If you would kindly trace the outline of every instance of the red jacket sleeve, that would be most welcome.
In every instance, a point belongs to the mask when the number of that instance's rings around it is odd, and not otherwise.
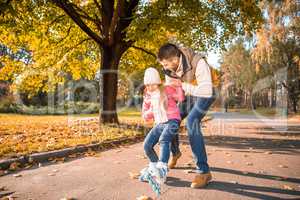
[[[154,117],[153,113],[151,109],[151,105],[150,96],[146,94],[145,93],[143,100],[142,111],[142,115],[143,119],[147,121],[153,119]]]

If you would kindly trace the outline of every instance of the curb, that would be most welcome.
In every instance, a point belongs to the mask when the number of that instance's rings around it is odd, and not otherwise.
[[[132,137],[126,137],[120,138],[116,140],[107,141],[93,144],[81,145],[58,150],[44,152],[36,153],[29,155],[21,156],[17,158],[13,158],[0,160],[0,169],[3,170],[8,170],[11,164],[15,162],[22,164],[20,165],[24,165],[28,163],[38,163],[49,162],[48,158],[60,158],[65,157],[72,154],[79,153],[87,152],[89,149],[96,150],[104,150],[117,145],[120,145],[127,142],[138,142],[145,138],[145,131],[147,131],[147,128],[143,127],[135,128],[142,133]]]
[[[20,165],[24,165],[28,163],[35,163],[33,162],[40,163],[46,162],[50,161],[47,159],[55,157],[58,158],[66,157],[71,154],[87,152],[89,149],[96,150],[102,150],[106,149],[110,147],[114,147],[115,145],[119,145],[126,142],[131,142],[140,141],[144,138],[147,133],[151,128],[149,127],[140,126],[124,124],[119,124],[118,127],[123,128],[134,129],[138,131],[141,131],[141,134],[131,137],[126,137],[120,138],[116,140],[107,141],[93,144],[81,145],[58,150],[44,152],[36,153],[29,155],[19,156],[21,157],[0,160],[0,170],[5,170],[9,169],[10,165],[15,162],[22,164]],[[203,121],[204,122],[210,121],[214,118],[212,117],[209,118]],[[110,125],[113,126],[115,125]]]

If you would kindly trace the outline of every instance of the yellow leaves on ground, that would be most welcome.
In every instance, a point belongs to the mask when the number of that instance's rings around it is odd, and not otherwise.
[[[123,128],[103,126],[104,125],[99,126],[98,121],[98,117],[94,117],[87,119],[80,117],[56,116],[34,116],[3,114],[5,115],[0,115],[0,158],[6,158],[19,156],[36,152],[41,152],[55,150],[80,145],[96,143],[106,141],[115,140],[126,137],[134,136],[140,134],[140,132],[134,130]],[[92,151],[88,151],[87,154],[97,156]],[[11,169],[16,169],[18,166],[14,163]]]

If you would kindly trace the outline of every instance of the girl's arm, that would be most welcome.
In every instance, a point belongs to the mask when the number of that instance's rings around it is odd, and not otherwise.
[[[142,116],[145,121],[149,121],[153,119],[154,119],[154,117],[153,113],[151,109],[151,103],[149,98],[145,95],[144,97],[142,109]]]

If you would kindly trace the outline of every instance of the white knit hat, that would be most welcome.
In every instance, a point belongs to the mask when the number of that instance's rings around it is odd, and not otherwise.
[[[151,67],[149,68],[147,68],[144,75],[144,83],[145,85],[152,84],[161,84],[161,81],[159,73],[155,68]]]

